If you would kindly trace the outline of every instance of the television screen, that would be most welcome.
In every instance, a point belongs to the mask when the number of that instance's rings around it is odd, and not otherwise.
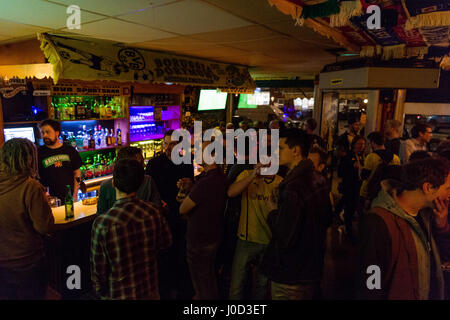
[[[248,94],[240,94],[239,100],[238,109],[249,108],[257,108],[257,105],[255,104],[250,104],[248,100],[250,95]]]
[[[241,94],[239,103],[238,108],[257,108],[257,106],[271,105],[270,104],[270,92],[268,91],[265,91],[261,92],[256,92],[253,94]],[[242,100],[242,105],[241,103]]]
[[[227,94],[228,93],[218,91],[214,89],[208,90],[210,89],[201,89],[200,94],[198,108],[199,111],[212,110],[222,110],[226,108]]]
[[[14,138],[24,138],[28,139],[33,142],[35,142],[34,128],[32,127],[20,127],[18,128],[5,128],[4,131],[5,137],[5,141],[7,141]]]

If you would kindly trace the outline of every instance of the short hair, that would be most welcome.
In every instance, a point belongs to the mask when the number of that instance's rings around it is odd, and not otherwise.
[[[400,128],[402,124],[399,120],[391,119],[386,121],[386,126],[388,126],[398,131],[399,131]]]
[[[127,147],[123,147],[118,150],[117,159],[116,161],[120,161],[122,159],[126,159],[128,158],[135,159],[137,155],[142,156],[142,151],[140,148],[131,146],[125,146]]]
[[[328,160],[328,153],[322,148],[318,146],[314,146],[310,149],[309,154],[318,154],[319,156],[320,164],[322,164],[326,165]]]
[[[421,189],[424,183],[430,183],[434,188],[438,188],[444,184],[449,173],[449,164],[447,160],[442,158],[430,158],[410,162],[404,165],[402,169],[400,185],[396,187],[398,194],[400,194],[404,191],[408,190],[409,191]]]
[[[21,175],[29,176],[34,178],[38,178],[37,154],[37,150],[34,144],[30,140],[22,138],[14,138],[5,142],[2,148],[0,148],[0,172],[9,177]]]
[[[375,132],[371,132],[368,136],[367,139],[371,142],[375,143],[375,144],[380,146],[384,145],[385,141],[384,135],[381,132],[377,131],[373,131]]]
[[[425,124],[416,124],[411,130],[411,134],[412,138],[417,138],[419,137],[419,133],[425,133],[429,127],[431,130],[431,127],[429,125]]]
[[[409,162],[414,161],[426,159],[431,158],[431,155],[426,151],[422,150],[419,150],[412,152],[409,158]]]
[[[317,122],[314,118],[310,118],[306,120],[306,123],[308,127],[311,131],[314,131],[317,127]]]
[[[357,135],[353,138],[353,139],[351,143],[351,150],[353,150],[356,144],[359,140],[363,140],[366,141],[366,140],[363,136]]]
[[[171,129],[166,131],[165,130],[164,137],[165,138],[167,136],[172,136],[172,135],[174,131],[175,130]]]
[[[43,120],[39,125],[39,128],[41,128],[46,125],[52,127],[54,131],[61,132],[61,126],[60,122],[50,119],[45,119],[47,120]]]
[[[348,125],[353,125],[355,123],[360,121],[360,118],[352,115],[353,116],[349,116],[347,123],[348,121]]]
[[[310,149],[310,142],[307,134],[304,130],[296,128],[287,128],[289,129],[284,129],[280,130],[280,139],[285,138],[286,139],[286,143],[290,149],[295,148],[293,147],[298,146],[300,147],[302,156],[305,158],[307,157],[309,149]]]
[[[144,169],[142,165],[137,160],[128,158],[129,159],[121,159],[115,164],[113,173],[114,185],[119,191],[129,194],[138,190],[142,183],[144,179]]]

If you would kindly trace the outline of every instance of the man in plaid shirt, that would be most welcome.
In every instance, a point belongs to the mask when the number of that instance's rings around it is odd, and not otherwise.
[[[136,193],[144,178],[144,170],[141,164],[133,159],[122,159],[116,163],[113,176],[113,184],[116,189],[116,196],[117,200],[112,208],[106,213],[97,217],[94,222],[92,230],[91,259],[91,275],[96,294],[103,299],[159,299],[157,261],[158,250],[169,247],[172,243],[172,236],[166,220],[156,208],[149,203],[138,199]]]

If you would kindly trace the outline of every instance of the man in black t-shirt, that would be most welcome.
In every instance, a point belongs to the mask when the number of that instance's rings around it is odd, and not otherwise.
[[[77,196],[81,174],[80,168],[82,165],[82,160],[76,149],[70,146],[62,144],[59,140],[59,136],[61,129],[60,123],[50,119],[41,122],[40,127],[42,137],[45,144],[38,149],[38,162],[40,180],[43,185],[49,187],[50,195],[58,197],[63,202],[67,192],[66,185],[70,185],[73,195],[74,201],[77,201]]]

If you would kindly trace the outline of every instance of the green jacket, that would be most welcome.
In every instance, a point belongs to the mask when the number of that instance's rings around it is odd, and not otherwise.
[[[112,179],[108,179],[101,184],[99,192],[99,196],[97,204],[97,214],[102,214],[107,212],[113,206],[116,201],[116,196],[115,189],[112,185]],[[159,192],[153,179],[149,176],[145,174],[144,180],[137,192],[137,197],[144,201],[150,202],[160,208],[162,207],[162,204]]]

